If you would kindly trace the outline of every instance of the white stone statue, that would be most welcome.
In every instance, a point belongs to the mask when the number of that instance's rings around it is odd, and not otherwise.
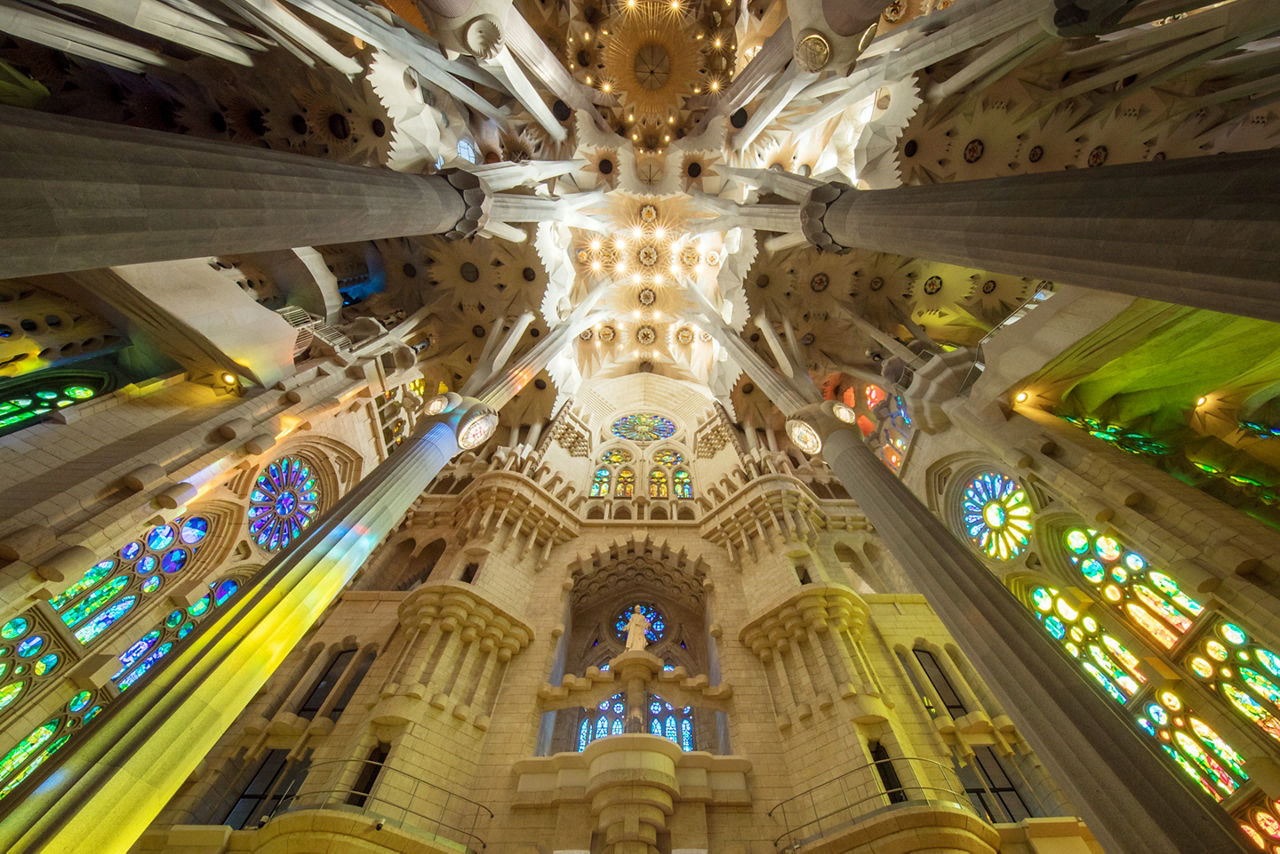
[[[625,651],[644,650],[647,644],[646,633],[650,627],[650,623],[643,614],[641,606],[636,605],[627,625],[627,634]]]

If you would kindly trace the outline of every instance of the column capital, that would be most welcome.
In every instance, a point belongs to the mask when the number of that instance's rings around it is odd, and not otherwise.
[[[824,219],[829,207],[846,194],[851,194],[857,192],[852,186],[839,182],[829,182],[810,190],[801,204],[800,217],[802,233],[809,242],[821,250],[844,254],[852,248],[839,243],[828,230]]]
[[[475,175],[460,169],[446,169],[438,172],[459,195],[463,203],[463,212],[457,221],[444,235],[447,239],[454,240],[474,236],[481,227],[486,224],[492,204],[492,193],[482,180]]]

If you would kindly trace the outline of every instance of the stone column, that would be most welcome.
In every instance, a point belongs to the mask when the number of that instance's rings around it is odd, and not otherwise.
[[[416,437],[367,476],[289,550],[270,561],[243,588],[238,598],[206,624],[126,702],[114,703],[100,722],[70,743],[60,765],[0,823],[0,850],[123,851],[141,834],[291,650],[459,448],[459,432],[487,408],[452,394],[448,410],[424,419]]]
[[[425,234],[470,232],[478,225],[484,193],[476,179],[466,174],[423,176],[332,163],[318,158],[0,106],[0,276],[4,278],[158,261]]]
[[[1280,151],[1271,150],[872,191],[857,191],[837,184],[815,189],[804,207],[805,235],[817,245],[886,251],[1000,273],[1025,276],[1275,321],[1280,320],[1280,240]]]
[[[1156,754],[1155,743],[1142,740],[1129,716],[1085,685],[1075,666],[995,577],[864,444],[860,435],[816,405],[796,415],[816,428],[823,441],[822,455],[917,587],[923,593],[993,691],[1011,711],[1039,755],[1084,814],[1092,830],[1107,849],[1134,854],[1186,850],[1189,843],[1198,851],[1248,850],[1231,816],[1195,793]]]

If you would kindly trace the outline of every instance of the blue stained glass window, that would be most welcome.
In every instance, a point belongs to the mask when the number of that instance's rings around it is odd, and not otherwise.
[[[118,657],[122,667],[110,678],[114,681],[122,675],[151,649],[159,639],[162,633],[158,630],[152,630],[137,641]]]
[[[689,706],[678,709],[658,695],[651,695],[648,706],[649,718],[648,730],[650,734],[665,738],[680,746],[682,750],[689,751],[694,749],[693,730],[693,709]]]
[[[123,691],[132,685],[172,649],[174,642],[166,642],[149,654],[136,668],[117,683],[119,688]]]
[[[646,640],[651,644],[657,643],[665,635],[665,617],[654,605],[645,603],[632,603],[618,614],[615,620],[615,631],[619,639],[625,640],[627,632],[627,626],[636,605],[641,606],[641,612],[649,622],[650,626],[646,634]]]
[[[595,472],[590,489],[590,497],[604,497],[608,495],[611,477],[608,469],[602,467]]]
[[[221,606],[236,593],[238,589],[238,585],[236,581],[232,579],[225,579],[218,584],[214,591],[214,599],[215,605]]]
[[[319,511],[320,490],[317,479],[306,464],[299,458],[284,457],[269,464],[257,480],[251,493],[248,514],[250,533],[261,547],[269,551],[274,551],[284,548],[297,539],[312,522]]]
[[[129,595],[115,602],[89,623],[76,630],[75,635],[78,641],[83,645],[87,644],[98,636],[129,611],[137,601],[137,596]]]
[[[146,535],[146,546],[150,549],[156,551],[162,551],[172,545],[177,538],[177,533],[172,525],[163,525],[154,528]]]
[[[579,731],[577,751],[581,752],[590,741],[591,729],[589,720],[584,719],[581,723]]]

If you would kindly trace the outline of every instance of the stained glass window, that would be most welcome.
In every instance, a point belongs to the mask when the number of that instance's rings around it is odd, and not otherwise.
[[[693,707],[677,708],[657,695],[650,695],[647,710],[649,720],[648,733],[668,739],[678,745],[685,751],[694,751]]]
[[[1220,619],[1211,630],[1203,635],[1187,657],[1186,666],[1201,681],[1224,698],[1232,709],[1273,738],[1280,742],[1280,660],[1280,655],[1258,644],[1238,625]]]
[[[625,716],[625,694],[618,693],[599,703],[594,710],[584,710],[585,714],[579,725],[577,749],[580,753],[590,743],[596,739],[623,733]]]
[[[1033,612],[1044,627],[1106,692],[1116,702],[1124,704],[1135,696],[1147,680],[1137,657],[1113,636],[1102,630],[1097,620],[1092,615],[1084,614],[1054,588],[1038,587],[1032,593]]]
[[[1175,580],[1164,573],[1151,569],[1142,555],[1124,548],[1117,540],[1092,529],[1074,528],[1065,533],[1064,540],[1071,562],[1101,597],[1165,649],[1172,648],[1204,610],[1200,603],[1183,592]]]
[[[666,474],[660,470],[654,470],[650,472],[649,481],[649,495],[651,498],[664,499],[668,497],[668,484]]]
[[[93,398],[98,392],[87,384],[72,384],[42,387],[17,393],[0,400],[0,434],[14,431],[38,423],[51,413]]]
[[[873,409],[887,399],[887,394],[879,385],[869,384],[864,389],[864,395],[867,407]]]
[[[639,604],[642,613],[649,622],[650,626],[646,633],[646,639],[649,644],[657,643],[665,635],[665,617],[654,605],[646,603],[633,603],[623,609],[617,616],[615,620],[615,631],[619,639],[625,640],[627,633],[627,626],[635,607]]]
[[[630,498],[634,497],[635,482],[635,475],[633,471],[629,469],[623,469],[618,475],[615,493],[616,497],[623,498]]]
[[[97,717],[111,697],[101,697],[101,702],[93,702],[101,695],[89,690],[81,690],[67,704],[65,713],[39,727],[10,750],[0,762],[0,799],[6,797],[70,739],[76,730],[85,728]],[[211,607],[225,605],[238,591],[238,584],[233,578],[209,584],[211,591],[185,613],[182,609],[175,610],[157,626],[143,635],[119,656],[120,667],[111,678],[121,692],[130,688],[179,645]],[[122,598],[76,632],[77,636],[107,617],[117,608],[122,614],[132,608],[136,597],[132,595]],[[23,689],[19,684],[15,690],[9,686],[0,687],[0,708],[4,708],[6,696],[10,704]],[[32,673],[43,663],[57,657],[56,653],[47,653],[32,663]],[[48,672],[58,666],[55,660]],[[6,672],[0,668],[0,677]]]
[[[309,526],[319,511],[320,492],[317,480],[304,461],[295,457],[284,457],[269,464],[257,480],[251,493],[248,514],[250,532],[261,547],[269,551],[275,551],[286,547],[300,536],[303,530]]]
[[[682,454],[674,450],[668,449],[663,449],[654,454],[653,460],[657,463],[666,466],[684,465],[685,460]]]
[[[689,499],[693,498],[692,480],[688,471],[682,469],[674,472],[672,480],[673,486],[673,491],[676,498],[681,499]]]
[[[607,465],[617,465],[631,462],[633,458],[632,454],[628,450],[615,448],[607,451],[602,454],[601,459],[602,464]]]
[[[1171,690],[1158,688],[1153,699],[1143,702],[1137,710],[1136,722],[1143,731],[1160,742],[1161,748],[1168,759],[1197,783],[1203,791],[1218,801],[1230,795],[1247,779],[1241,756]],[[1131,651],[1114,636],[1103,629],[1096,618],[1079,608],[1053,588],[1039,587],[1031,592],[1031,610],[1044,627],[1062,646],[1094,683],[1101,687],[1116,704],[1126,705],[1148,686],[1148,680],[1138,656],[1148,656],[1148,650]]]
[[[966,532],[970,538],[987,556],[1000,560],[1012,559],[1024,551],[1030,539],[1032,511],[1024,490],[1016,481],[995,472],[987,472],[976,477],[967,486],[962,497],[961,512]]]
[[[618,437],[641,443],[670,438],[676,431],[675,425],[670,419],[654,414],[641,413],[622,417],[616,420],[612,427],[612,432]]]
[[[593,477],[590,492],[590,497],[599,497],[608,496],[611,478],[608,468],[602,468],[597,469]]]

